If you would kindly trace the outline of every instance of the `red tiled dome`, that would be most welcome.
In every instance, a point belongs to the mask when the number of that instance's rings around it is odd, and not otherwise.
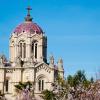
[[[36,32],[38,34],[42,34],[43,32],[41,28],[35,23],[31,22],[25,22],[21,24],[15,28],[14,33],[16,34],[20,34],[21,32],[30,33],[31,32],[32,33]]]

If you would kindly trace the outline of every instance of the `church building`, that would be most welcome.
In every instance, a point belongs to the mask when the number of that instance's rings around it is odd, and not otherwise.
[[[2,92],[5,93],[13,94],[15,90],[15,85],[16,85],[20,82],[26,82],[31,81],[29,82],[34,83],[34,92],[37,93],[42,93],[40,92],[46,89],[51,90],[52,86],[52,83],[55,83],[57,76],[60,75],[63,79],[64,77],[63,60],[61,59],[58,60],[57,64],[54,63],[54,57],[50,55],[50,59],[51,60],[47,61],[47,37],[44,33],[42,29],[42,28],[32,21],[32,16],[31,18],[30,12],[31,8],[29,7],[27,8],[28,12],[27,16],[25,17],[25,21],[17,26],[11,34],[9,41],[9,60],[6,59],[4,55],[1,55],[0,58],[0,91],[4,91]]]

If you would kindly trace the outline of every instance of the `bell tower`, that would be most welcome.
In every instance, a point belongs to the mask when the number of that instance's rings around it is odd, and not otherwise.
[[[35,23],[31,20],[33,19],[30,14],[30,10],[33,10],[29,7],[27,8],[28,12],[26,18],[25,16],[25,21],[23,23],[16,27],[12,34],[10,38],[10,60],[12,63],[17,61],[19,59],[25,62],[31,61],[32,62],[40,62],[42,61],[47,62],[47,38],[44,34],[43,30]]]

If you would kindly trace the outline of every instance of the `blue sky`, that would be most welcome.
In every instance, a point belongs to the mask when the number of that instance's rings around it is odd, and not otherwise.
[[[1,1],[0,2],[0,53],[4,53],[9,59],[9,38],[11,33],[15,28],[17,25],[23,22],[27,12],[25,8],[29,5],[31,5],[32,9],[31,14],[33,18],[33,21],[37,23],[44,31],[45,33],[48,37],[48,59],[51,54],[53,54],[55,58],[55,63],[57,62],[58,58],[62,57],[64,61],[65,77],[70,74],[74,74],[77,70],[85,70],[86,74],[89,78],[92,76],[96,77],[96,74],[100,68],[100,1],[98,0],[9,0],[3,0]]]

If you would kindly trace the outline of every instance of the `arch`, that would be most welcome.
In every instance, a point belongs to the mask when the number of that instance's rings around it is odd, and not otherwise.
[[[20,54],[21,58],[26,58],[26,44],[25,40],[20,40],[18,44],[18,48],[19,46],[18,50]]]
[[[48,77],[43,74],[39,74],[41,75],[37,76],[36,81],[38,81],[38,79],[42,78],[42,77],[47,79],[48,82],[50,80],[47,78]]]
[[[46,81],[47,83],[48,79],[45,75],[42,74],[38,76],[36,80],[38,89],[38,91],[43,91],[44,90],[46,86]]]
[[[33,40],[31,44],[31,52],[34,56],[36,60],[37,58],[37,52],[38,54],[37,50],[38,48],[37,44],[38,46],[38,41],[37,40]]]

